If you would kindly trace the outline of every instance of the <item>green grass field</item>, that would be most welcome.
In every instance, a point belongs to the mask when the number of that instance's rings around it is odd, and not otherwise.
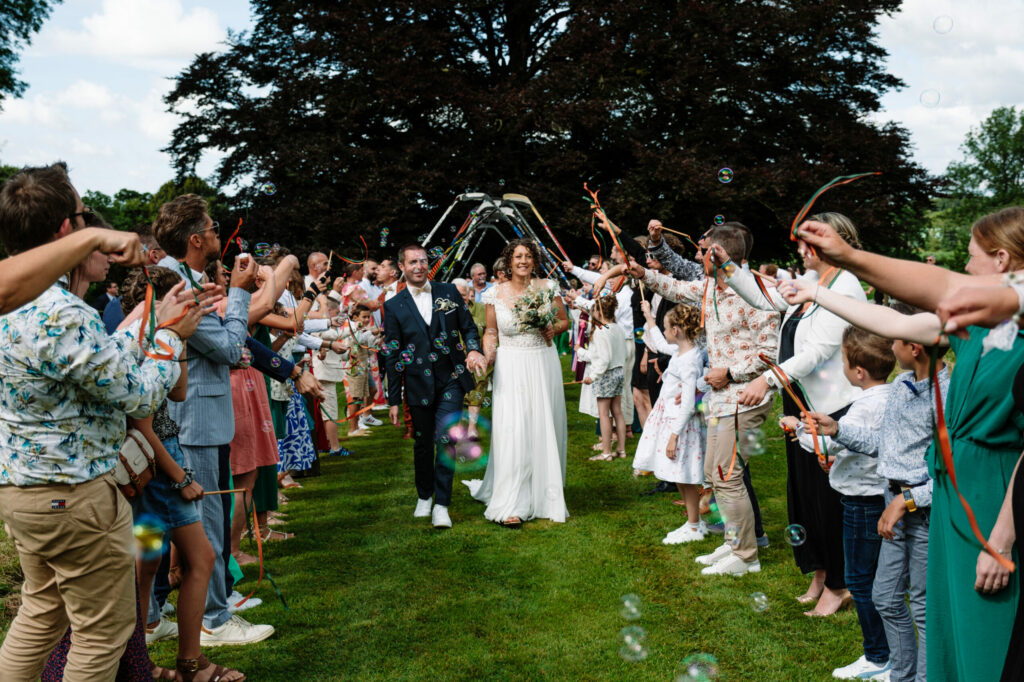
[[[266,564],[289,603],[286,611],[266,580],[257,592],[265,604],[244,614],[250,621],[274,624],[278,632],[263,644],[207,650],[213,660],[243,670],[255,681],[342,680],[671,680],[678,661],[693,653],[710,653],[719,659],[721,680],[831,680],[831,669],[852,662],[862,653],[856,615],[851,609],[829,619],[807,619],[793,597],[805,591],[808,580],[798,573],[781,535],[786,523],[784,446],[776,428],[767,428],[766,453],[753,460],[752,469],[772,547],[761,553],[762,573],[741,578],[701,576],[693,557],[714,550],[721,538],[672,547],[661,545],[663,534],[684,522],[683,509],[671,503],[676,494],[638,495],[652,486],[651,478],[633,479],[629,461],[589,462],[594,421],[577,413],[579,386],[568,386],[567,398],[570,441],[566,497],[571,517],[567,523],[531,522],[518,531],[504,529],[483,519],[483,506],[470,498],[466,487],[456,482],[452,506],[453,530],[435,532],[427,519],[412,519],[415,502],[411,445],[391,426],[376,427],[373,437],[351,440],[352,457],[322,460],[323,476],[302,481],[304,489],[289,491],[286,529],[297,537],[266,547]],[[647,630],[648,659],[629,663],[618,655],[620,628],[634,624]],[[628,592],[640,595],[642,616],[633,624],[620,617],[620,597]],[[176,643],[163,642],[150,649],[156,663],[173,665]],[[749,594],[765,592],[771,604],[765,613],[753,611]],[[246,594],[255,582],[256,568],[249,566],[239,590]]]

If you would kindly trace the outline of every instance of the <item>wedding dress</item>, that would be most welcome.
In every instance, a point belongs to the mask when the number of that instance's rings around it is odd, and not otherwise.
[[[514,311],[515,301],[505,282],[484,292],[481,302],[494,307],[499,337],[493,379],[491,451],[483,480],[464,481],[476,499],[487,504],[485,519],[500,522],[515,516],[523,520],[543,518],[562,523],[568,516],[564,495],[567,431],[561,366],[556,346],[547,344],[538,331],[519,329]],[[554,289],[556,284],[549,280],[535,280],[532,286]]]

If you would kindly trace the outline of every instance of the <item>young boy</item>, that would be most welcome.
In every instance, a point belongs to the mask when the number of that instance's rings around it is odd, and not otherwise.
[[[843,535],[846,583],[856,608],[863,637],[863,655],[852,664],[833,670],[833,677],[844,679],[876,679],[890,670],[890,650],[882,620],[872,600],[872,590],[882,540],[877,530],[885,505],[884,495],[888,481],[876,471],[877,453],[856,441],[851,443],[823,436],[819,438],[819,447],[825,454],[831,467],[821,464],[828,471],[830,484],[840,495],[843,508]],[[889,340],[855,327],[848,327],[844,332],[841,346],[845,376],[851,385],[862,389],[838,423],[838,430],[843,434],[861,432],[878,433],[892,386],[886,382],[896,363]],[[798,433],[802,448],[814,451],[814,437],[795,417],[784,417],[781,421],[783,428]],[[834,434],[833,420],[822,420],[821,433]]]
[[[358,413],[371,397],[368,383],[369,361],[369,352],[378,345],[378,335],[373,331],[372,311],[366,306],[357,302],[352,308],[350,324],[346,324],[342,326],[343,335],[349,346],[349,361],[345,371],[344,379],[348,400],[349,436],[366,436],[370,433],[359,424]]]
[[[935,398],[929,375],[930,349],[920,344],[894,340],[891,349],[904,372],[893,381],[879,428],[856,427],[834,422],[823,415],[813,414],[820,431],[851,449],[878,456],[877,472],[889,482],[884,496],[886,507],[878,523],[878,532],[883,538],[872,594],[873,601],[882,620],[891,652],[891,681],[926,680],[926,651],[925,608],[929,520],[932,491],[925,455],[933,436]],[[939,360],[936,367],[938,388],[945,401],[949,383],[949,369]],[[911,315],[919,311],[906,304],[897,303],[892,306],[900,314]],[[904,600],[909,595],[910,611]]]
[[[322,384],[325,397],[321,404],[326,417],[324,424],[331,456],[351,455],[348,449],[340,446],[338,435],[338,415],[337,382],[345,380],[344,362],[348,359],[348,344],[344,339],[338,340],[341,335],[339,330],[333,328],[313,334],[326,342],[314,356],[312,363],[314,377]],[[324,305],[325,313],[332,320],[339,316],[339,301],[328,296]]]

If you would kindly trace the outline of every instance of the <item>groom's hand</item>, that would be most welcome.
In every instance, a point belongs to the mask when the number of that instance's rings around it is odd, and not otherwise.
[[[399,427],[399,406],[395,405],[389,407],[389,415],[390,421],[395,428]]]
[[[486,361],[481,353],[477,351],[471,351],[467,354],[466,365],[476,375],[481,376],[486,372],[487,366]]]

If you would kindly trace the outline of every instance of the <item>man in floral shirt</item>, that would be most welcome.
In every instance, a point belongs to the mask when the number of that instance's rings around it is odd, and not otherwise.
[[[706,482],[711,482],[727,523],[736,525],[736,537],[727,534],[726,542],[712,554],[696,558],[697,562],[708,566],[701,572],[708,575],[738,575],[760,571],[754,527],[754,516],[750,498],[743,482],[743,472],[748,454],[740,450],[734,461],[733,456],[738,434],[758,428],[764,421],[770,409],[772,393],[751,391],[748,384],[768,369],[758,357],[760,353],[775,358],[780,315],[754,309],[724,284],[724,277],[720,271],[715,280],[681,281],[634,265],[632,272],[665,299],[703,307],[710,369],[705,379],[713,389],[705,399],[709,427],[704,469]],[[739,227],[727,224],[710,229],[706,237],[710,242],[720,244],[734,261],[739,262],[746,256],[747,247],[743,232]]]
[[[125,414],[143,418],[155,411],[179,376],[177,358],[183,350],[182,338],[194,330],[198,317],[190,313],[185,321],[157,332],[157,338],[173,351],[172,359],[136,361],[137,340],[121,335],[108,337],[97,311],[56,282],[34,300],[0,318],[0,517],[15,542],[25,579],[21,607],[0,649],[0,677],[19,680],[38,679],[49,653],[70,624],[75,632],[65,672],[67,679],[113,680],[125,645],[135,626],[134,548],[131,511],[111,476],[125,433]],[[83,216],[89,213],[68,178],[63,164],[23,170],[0,187],[0,238],[11,255],[54,241],[84,227]],[[183,308],[163,308],[164,316],[177,315]]]

